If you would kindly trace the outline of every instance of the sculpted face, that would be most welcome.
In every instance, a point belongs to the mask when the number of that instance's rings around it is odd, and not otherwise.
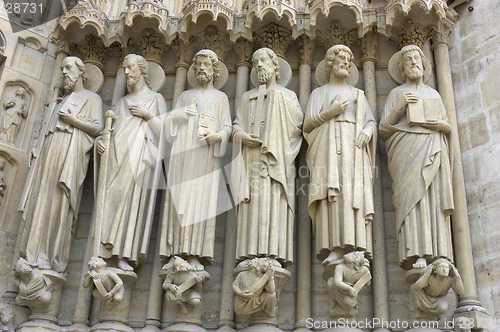
[[[71,59],[67,59],[62,62],[62,69],[64,80],[64,88],[67,90],[72,90],[78,80],[80,76],[80,71],[75,61]]]
[[[416,51],[411,51],[404,54],[403,59],[402,58],[403,64],[404,72],[407,78],[411,80],[415,80],[419,79],[423,77],[423,69],[422,60],[419,52],[415,50]]]
[[[332,68],[331,75],[340,78],[348,78],[350,71],[349,65],[350,59],[350,54],[346,52],[341,50],[336,56],[333,52],[329,56],[327,60],[328,61],[327,65],[331,64]]]
[[[257,51],[255,55],[254,53],[253,60],[253,65],[257,72],[259,84],[264,84],[268,82],[275,73],[274,64],[272,59],[265,50],[261,51]]]
[[[196,77],[198,82],[201,83],[207,83],[213,80],[214,70],[214,69],[211,58],[203,55],[198,55],[196,58],[195,62],[196,70]]]
[[[444,263],[441,263],[435,267],[436,273],[436,274],[440,276],[445,277],[449,276],[449,265]]]
[[[16,96],[23,98],[24,98],[25,94],[26,94],[26,90],[23,88],[19,88],[16,92]]]
[[[128,87],[132,87],[136,85],[140,80],[142,76],[139,66],[136,60],[134,59],[126,59],[124,63],[125,73],[127,84]]]

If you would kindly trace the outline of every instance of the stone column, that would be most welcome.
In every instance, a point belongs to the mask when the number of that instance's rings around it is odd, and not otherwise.
[[[486,323],[487,319],[481,319],[489,316],[478,300],[477,295],[476,283],[473,258],[464,181],[460,148],[459,144],[457,120],[455,105],[448,46],[447,41],[447,37],[449,33],[449,29],[441,29],[433,39],[433,47],[435,61],[438,89],[446,109],[448,120],[452,128],[450,136],[450,156],[452,160],[453,174],[453,194],[455,210],[451,217],[452,221],[453,241],[455,249],[459,248],[459,250],[454,250],[455,258],[455,263],[461,275],[464,285],[464,292],[460,299],[455,315],[463,316],[474,319],[475,328],[482,328],[481,323]]]
[[[234,114],[239,105],[241,100],[241,96],[248,90],[248,84],[251,66],[251,55],[252,57],[251,48],[251,43],[248,41],[243,39],[239,39],[234,46],[235,51],[238,57],[238,61],[236,65],[237,71],[235,101]]]
[[[176,73],[175,83],[173,97],[173,108],[174,108],[180,95],[186,88],[187,74],[189,67],[189,65],[192,59],[193,48],[186,45],[178,37],[172,44],[171,46],[175,53],[178,61],[175,67]]]
[[[385,240],[384,213],[383,208],[382,183],[380,171],[380,151],[377,151],[375,158],[376,171],[374,181],[374,206],[375,210],[372,225],[373,251],[373,260],[371,264],[373,275],[373,298],[374,318],[386,321],[389,321],[389,309],[387,283]],[[359,40],[361,48],[362,56],[361,62],[363,69],[364,87],[365,95],[375,118],[378,124],[379,120],[377,106],[376,74],[375,67],[377,62],[378,44],[378,35],[372,32],[368,32],[363,38]],[[387,330],[377,326],[375,330]]]
[[[122,64],[120,64],[117,69],[116,77],[114,87],[112,99],[112,109],[114,109],[119,100],[126,95],[126,81],[125,72],[124,68]]]
[[[297,158],[298,175],[297,202],[297,222],[298,226],[297,233],[300,238],[297,245],[297,298],[295,331],[311,331],[306,326],[306,320],[311,317],[311,277],[312,225],[311,220],[308,214],[308,184],[309,175],[306,160],[307,145],[304,139],[303,144]],[[311,71],[312,59],[315,46],[314,42],[308,36],[302,36],[298,43],[298,48],[300,60],[299,73],[299,100],[304,112],[307,106],[308,100],[311,93]]]

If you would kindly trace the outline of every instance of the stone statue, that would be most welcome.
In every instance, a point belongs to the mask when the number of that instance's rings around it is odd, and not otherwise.
[[[15,283],[19,290],[15,300],[18,305],[23,306],[28,306],[32,308],[44,308],[48,306],[52,299],[52,281],[47,277],[38,269],[33,269],[25,259],[20,258],[16,264],[15,271]]]
[[[233,284],[233,290],[236,294],[234,304],[235,313],[239,315],[249,315],[263,311],[270,317],[276,317],[278,308],[274,267],[268,258],[254,258],[254,259],[242,262],[240,264],[247,264],[248,270],[238,274]]]
[[[25,258],[31,266],[44,270],[52,269],[59,273],[64,272],[68,263],[73,229],[78,215],[83,182],[85,178],[94,138],[99,135],[103,127],[102,101],[98,95],[83,88],[85,77],[85,68],[83,62],[75,57],[67,57],[61,62],[67,96],[57,106],[49,121],[48,126],[40,138],[39,156],[31,168],[20,205],[25,224],[21,246],[21,256]]]
[[[0,331],[5,332],[15,332],[14,319],[16,315],[14,310],[10,308],[4,308],[0,310],[1,322]]]
[[[452,130],[448,122],[444,106],[438,92],[423,83],[424,70],[426,70],[426,64],[423,53],[419,47],[411,45],[400,50],[399,71],[405,83],[391,91],[387,99],[384,112],[380,124],[380,136],[385,141],[389,163],[389,172],[393,180],[393,203],[395,204],[400,267],[406,270],[413,268],[426,268],[427,262],[443,257],[452,261],[453,257],[450,216],[454,209],[451,167],[447,134]]]
[[[2,132],[0,134],[0,140],[6,142],[10,144],[14,144],[23,118],[26,118],[28,114],[28,111],[25,99],[26,91],[24,88],[21,87],[17,89],[15,96],[9,99],[3,103],[3,107],[5,111],[2,128]]]
[[[316,240],[317,257],[326,265],[341,258],[345,253],[355,250],[365,251],[366,256],[371,258],[372,244],[371,223],[374,211],[373,198],[373,173],[376,145],[376,123],[367,101],[362,91],[346,83],[353,61],[352,51],[345,45],[335,45],[328,50],[325,57],[325,66],[328,83],[314,90],[310,96],[304,123],[304,135],[309,145],[306,157],[310,171],[310,179],[308,211],[313,223],[313,230]]]
[[[5,192],[7,187],[7,182],[5,173],[3,171],[5,167],[6,163],[6,161],[4,158],[0,157],[0,196],[3,197],[5,196]]]
[[[236,202],[240,202],[237,208],[237,240],[236,257],[237,261],[259,257],[272,257],[285,266],[293,261],[293,233],[295,201],[295,172],[294,161],[300,149],[303,114],[295,93],[278,84],[279,74],[279,66],[278,57],[270,48],[261,48],[254,53],[252,58],[253,66],[257,73],[260,86],[243,94],[233,125],[233,139],[235,146],[233,157],[242,152],[243,163],[232,162],[232,183]]]
[[[410,310],[416,311],[416,319],[429,319],[438,320],[448,311],[448,302],[446,298],[447,293],[451,288],[459,295],[463,293],[464,287],[462,280],[456,268],[447,259],[438,259],[426,267],[417,281],[410,286]]]
[[[198,86],[181,94],[175,108],[166,118],[165,129],[167,140],[172,143],[167,181],[168,190],[166,194],[161,236],[160,253],[163,259],[176,255],[184,257],[197,269],[203,269],[203,264],[212,263],[214,253],[216,213],[220,174],[220,160],[224,155],[232,129],[229,102],[226,95],[213,87],[219,76],[219,61],[217,55],[209,50],[200,50],[193,59],[193,67]]]
[[[166,112],[167,107],[163,96],[151,90],[148,74],[148,63],[142,56],[131,54],[125,57],[123,64],[125,72],[128,94],[117,102],[115,113],[117,118],[113,123],[114,130],[109,147],[109,157],[105,193],[105,199],[100,239],[100,250],[94,254],[106,259],[112,259],[111,265],[126,271],[131,271],[145,258],[149,242],[150,232],[144,232],[148,205],[150,198],[151,184],[158,155],[158,138],[160,134],[162,124],[159,117]],[[100,139],[97,144],[98,152],[102,155],[107,149]]]
[[[341,263],[336,266],[334,272],[334,276],[329,279],[327,284],[329,293],[331,297],[331,303],[330,314],[332,318],[337,318],[341,317],[348,318],[353,318],[357,315],[358,309],[358,301],[357,296],[359,292],[364,285],[368,284],[371,279],[368,260],[364,258],[364,252],[358,251],[354,251],[344,255]]]
[[[166,270],[166,276],[163,284],[163,288],[166,292],[166,296],[167,300],[176,302],[184,314],[188,313],[188,306],[193,307],[199,305],[201,301],[202,282],[210,277],[207,272],[203,270],[199,271],[188,262],[180,257],[175,256],[171,258],[170,262],[163,267],[162,270]]]
[[[83,284],[84,288],[88,288],[93,281],[95,288],[92,293],[95,298],[102,302],[109,302],[113,301],[118,302],[123,300],[124,292],[124,287],[121,279],[114,270],[113,268],[106,268],[106,262],[101,258],[93,256],[88,263],[89,270],[86,275]]]

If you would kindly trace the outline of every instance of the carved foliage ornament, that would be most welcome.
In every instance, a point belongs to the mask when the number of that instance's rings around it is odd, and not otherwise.
[[[266,47],[272,49],[279,56],[284,57],[287,50],[292,41],[291,31],[274,23],[272,23],[265,27],[264,27],[253,33],[253,39],[257,42],[260,47]]]
[[[79,44],[70,44],[70,52],[74,55],[76,55],[83,59],[83,61],[90,61],[95,62],[99,64],[104,65],[107,60],[111,57],[117,56],[121,56],[121,48],[119,52],[117,49],[121,47],[116,43],[107,48],[100,39],[92,35],[87,35],[83,41]]]
[[[370,59],[376,62],[378,50],[378,43],[377,36],[374,32],[369,32],[362,38],[357,40],[360,46],[362,54],[362,60],[361,58],[362,63],[365,60]]]
[[[429,38],[433,36],[435,29],[434,27],[430,26],[425,27],[421,25],[416,24],[412,19],[408,19],[403,26],[395,31],[393,31],[392,36],[389,40],[390,43],[396,46],[400,49],[406,46],[411,45],[415,45],[422,48]]]
[[[225,33],[217,30],[216,26],[210,25],[205,30],[205,32],[198,36],[199,38],[197,39],[202,49],[209,49],[215,52],[220,59],[224,59],[226,53],[229,47],[230,41],[229,36]]]
[[[155,60],[159,62],[162,62],[164,54],[167,48],[167,47],[161,35],[155,34],[153,30],[148,28],[144,30],[141,36],[135,40],[129,40],[129,47],[132,49],[133,53],[139,54],[148,60]]]
[[[306,64],[312,65],[313,55],[315,47],[315,44],[313,40],[312,40],[308,37],[304,35],[299,38],[298,43],[298,51],[301,64],[302,63],[308,63]]]
[[[318,39],[321,44],[327,49],[333,46],[340,44],[347,46],[353,45],[355,39],[357,35],[357,30],[355,29],[349,30],[341,27],[337,21],[333,21],[331,27],[322,33],[318,34]]]
[[[234,45],[234,50],[238,57],[238,64],[247,64],[249,67],[251,64],[252,50],[251,43],[247,40],[243,39],[239,39]]]

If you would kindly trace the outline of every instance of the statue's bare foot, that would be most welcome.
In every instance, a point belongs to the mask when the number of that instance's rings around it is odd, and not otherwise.
[[[188,260],[189,264],[193,267],[195,271],[203,271],[204,269],[204,268],[203,264],[200,263],[198,257],[196,256],[189,256],[187,260]]]
[[[427,267],[427,263],[425,258],[418,258],[416,262],[411,266],[415,269],[422,269]]]
[[[342,256],[342,253],[337,249],[332,251],[331,251],[329,255],[322,263],[323,266],[326,266],[330,264],[335,261],[339,260]]]
[[[47,261],[44,259],[39,259],[38,261],[38,265],[37,265],[40,270],[51,270],[52,268],[51,264]]]
[[[189,313],[188,312],[186,305],[183,303],[179,303],[180,308],[182,313],[185,314]]]
[[[124,271],[133,271],[133,267],[130,265],[128,263],[125,259],[119,259],[118,264],[118,268],[119,268]]]

